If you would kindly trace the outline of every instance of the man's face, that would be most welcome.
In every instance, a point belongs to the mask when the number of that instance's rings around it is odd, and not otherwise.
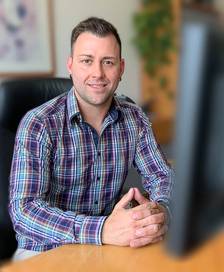
[[[82,105],[87,104],[97,106],[105,106],[110,104],[114,93],[117,87],[124,70],[124,60],[120,58],[120,49],[115,37],[112,34],[105,37],[99,37],[85,31],[84,33],[80,34],[73,46],[73,51],[72,56],[68,58],[67,66],[68,70],[72,77],[76,95],[79,103]]]

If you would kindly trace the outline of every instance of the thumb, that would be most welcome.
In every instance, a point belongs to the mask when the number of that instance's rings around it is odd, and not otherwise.
[[[134,189],[132,188],[130,188],[128,192],[128,193],[125,194],[117,204],[116,203],[115,209],[118,209],[125,208],[133,198],[134,196]]]
[[[134,192],[134,198],[140,205],[143,204],[150,202],[149,199],[145,198],[141,193],[138,188],[133,188]]]

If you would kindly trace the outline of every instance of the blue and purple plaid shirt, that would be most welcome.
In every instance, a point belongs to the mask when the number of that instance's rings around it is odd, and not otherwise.
[[[86,123],[81,116],[73,89],[28,112],[22,120],[18,129],[16,138],[10,178],[10,199],[9,210],[17,236],[19,248],[38,251],[44,251],[63,244],[74,243],[80,243],[101,244],[101,235],[104,222],[107,217],[112,211],[114,206],[120,195],[122,187],[130,167],[134,165],[142,177],[143,187],[149,194],[151,200],[164,202],[168,204],[171,192],[173,172],[166,163],[155,141],[149,121],[138,106],[122,100],[115,96],[113,101],[113,105],[104,120],[101,133],[98,137],[95,130]]]

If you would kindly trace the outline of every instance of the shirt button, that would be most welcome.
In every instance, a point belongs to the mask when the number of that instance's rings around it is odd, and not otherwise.
[[[96,206],[98,203],[97,199],[94,203]]]
[[[98,182],[100,179],[99,175],[97,178]]]
[[[98,152],[98,156],[102,155],[101,154],[101,152]]]

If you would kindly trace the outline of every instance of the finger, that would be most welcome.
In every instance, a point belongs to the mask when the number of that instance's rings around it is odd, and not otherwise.
[[[136,248],[148,245],[149,244],[158,242],[164,239],[162,238],[164,237],[158,237],[154,238],[150,237],[143,237],[145,238],[140,238],[131,240],[130,243],[130,247]]]
[[[161,213],[161,211],[159,209],[155,208],[150,208],[146,206],[148,205],[144,204],[143,205],[139,205],[139,206],[132,209],[132,218],[136,220],[140,220],[145,218],[151,215]]]
[[[153,225],[149,225],[146,227],[136,229],[135,233],[135,237],[137,238],[147,236],[152,236],[156,234],[159,230],[161,228],[160,224],[151,224]]]
[[[134,198],[139,204],[143,204],[149,202],[149,199],[145,198],[140,192],[138,188],[134,188]]]
[[[141,227],[143,227],[154,224],[164,224],[165,220],[165,214],[160,212],[160,213],[155,214],[151,215],[148,216],[142,219],[136,221],[136,226]]]
[[[130,188],[128,192],[128,193],[125,194],[117,204],[116,204],[114,209],[125,208],[133,198],[134,196],[134,189],[132,188]]]
[[[155,238],[156,237],[163,235],[167,232],[168,228],[168,226],[167,225],[153,224],[155,225],[151,225],[143,228],[138,229],[135,231],[135,235],[138,237],[146,237],[150,236]]]
[[[141,210],[148,209],[148,210],[152,209],[156,209],[160,211],[161,213],[161,210],[159,208],[157,203],[156,202],[152,202],[148,200],[148,201],[143,204],[141,204],[137,206],[132,208],[132,211],[136,211]]]
[[[164,239],[164,235],[160,235],[162,236],[159,236],[155,238],[150,242],[152,243],[156,243],[163,240]]]

